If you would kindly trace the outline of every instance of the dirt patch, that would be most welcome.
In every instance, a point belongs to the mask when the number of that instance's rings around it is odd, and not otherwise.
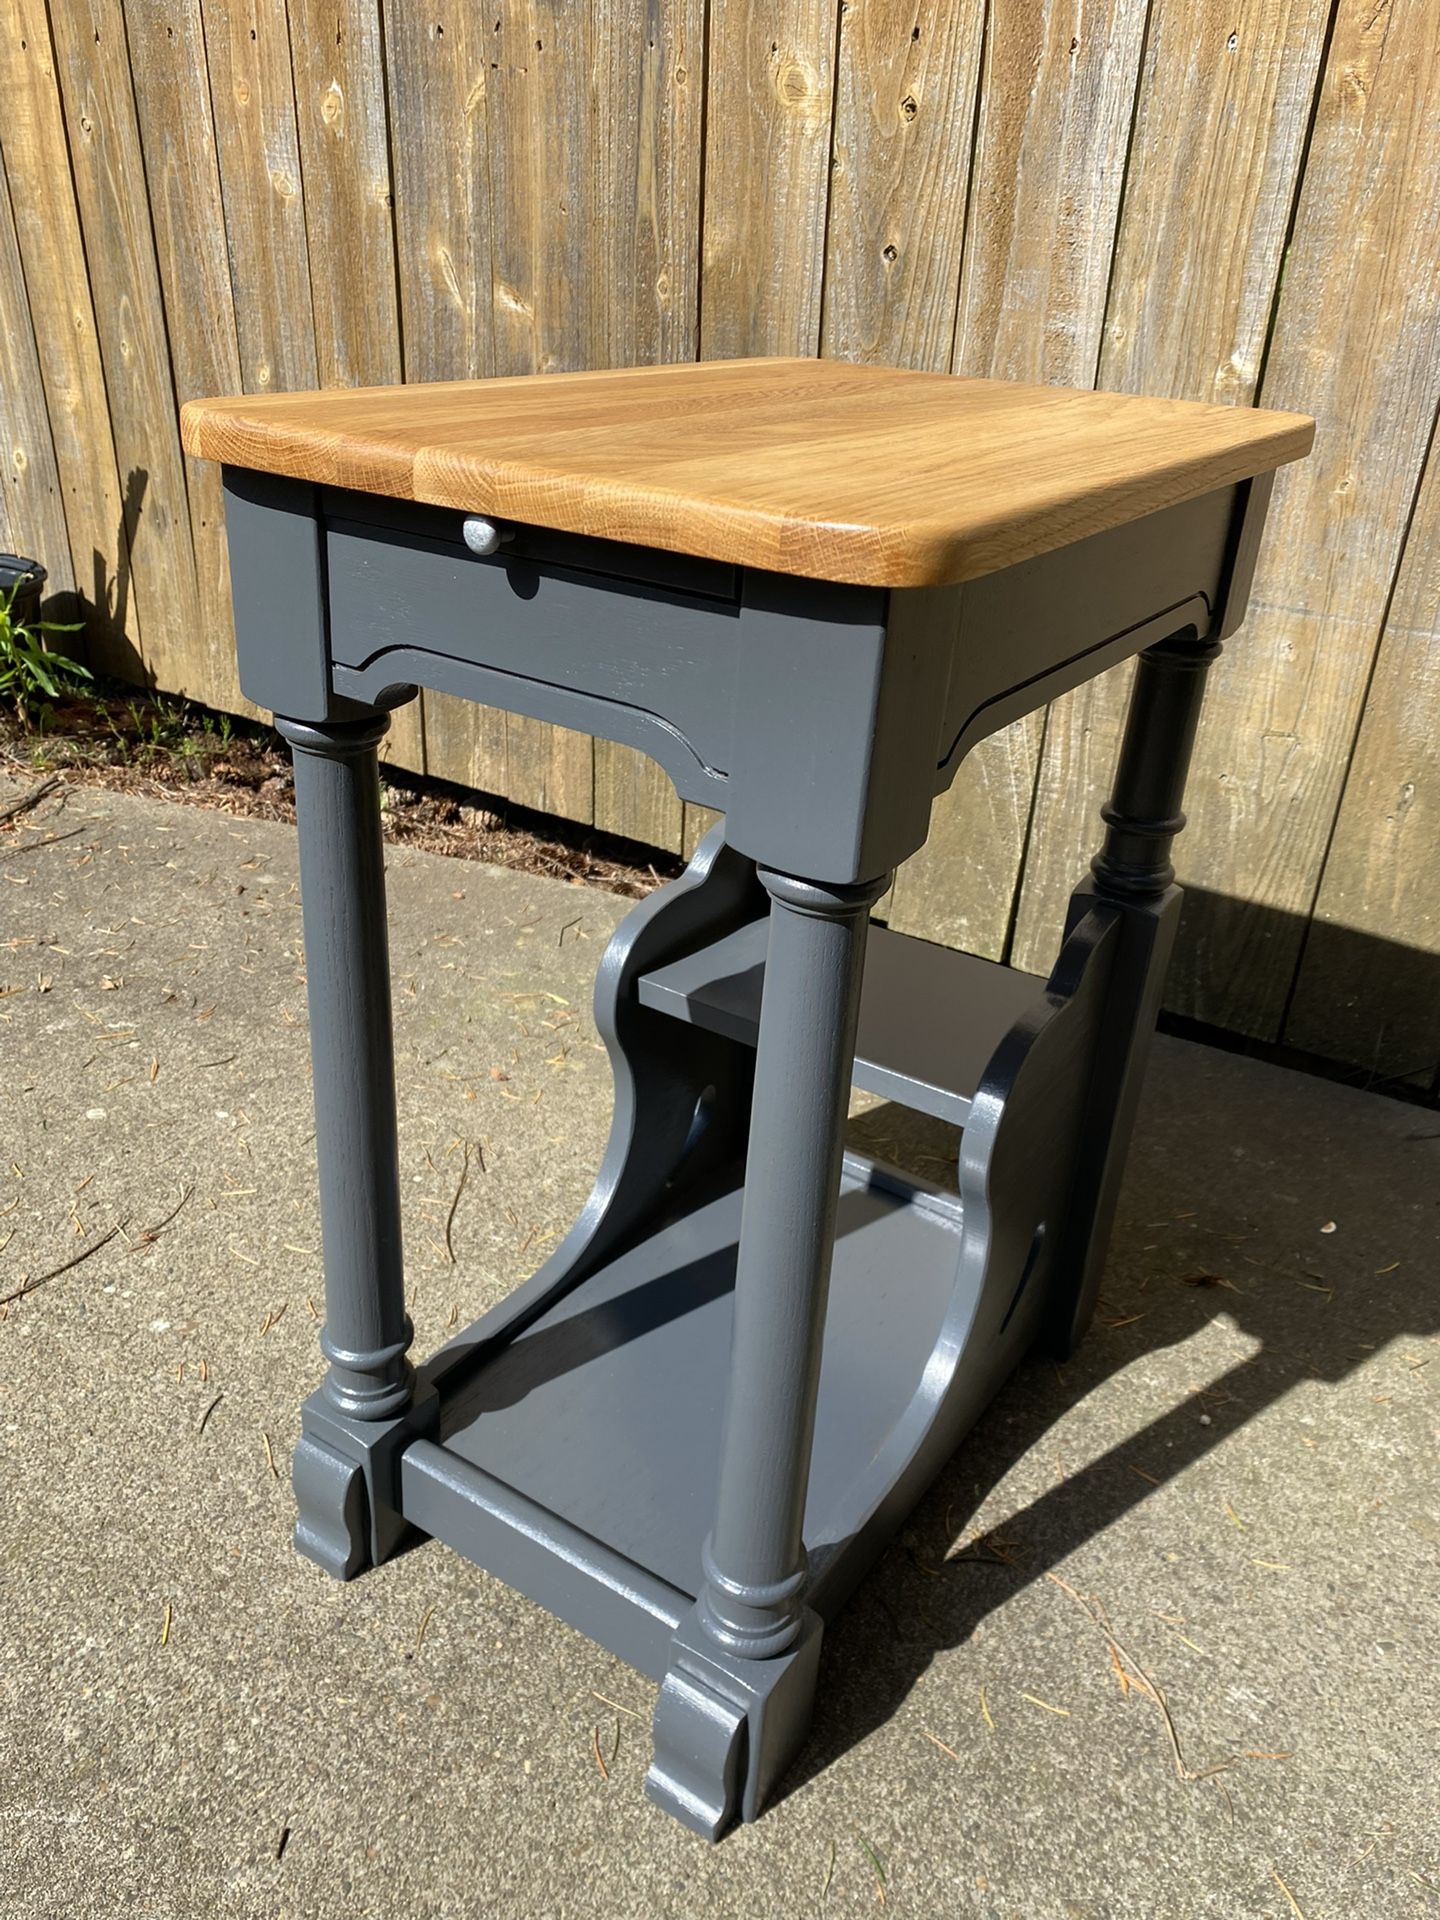
[[[249,818],[294,821],[294,792],[290,750],[272,729],[162,697],[101,692],[93,698],[55,705],[43,730],[26,729],[9,713],[0,714],[0,764],[17,778],[41,781],[57,775],[65,785],[87,785],[157,797]],[[383,829],[386,842],[592,885],[623,897],[639,898],[683,869],[681,859],[581,825],[512,806],[507,800],[386,766],[382,770]]]

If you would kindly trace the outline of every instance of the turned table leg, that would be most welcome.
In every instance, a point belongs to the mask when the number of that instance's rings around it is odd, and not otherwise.
[[[868,914],[889,878],[854,886],[824,887],[761,869],[772,904],[734,1302],[734,1332],[715,1521],[703,1555],[704,1587],[692,1616],[681,1626],[655,1718],[656,1754],[646,1790],[683,1820],[713,1838],[739,1812],[752,1816],[805,1732],[811,1708],[821,1623],[803,1606],[806,1566],[802,1535]]]
[[[1182,805],[1209,666],[1222,650],[1219,641],[1197,638],[1187,632],[1152,646],[1139,655],[1111,797],[1100,809],[1107,831],[1102,848],[1091,864],[1098,892],[1118,900],[1161,896],[1175,879],[1170,854],[1174,838],[1186,825]]]
[[[1222,650],[1219,642],[1188,629],[1144,650],[1139,657],[1110,798],[1101,808],[1106,835],[1086,877],[1071,899],[1067,932],[1099,902],[1121,916],[1123,935],[1107,995],[1107,1007],[1070,1199],[1066,1207],[1046,1336],[1049,1347],[1062,1356],[1070,1352],[1088,1325],[1098,1296],[1123,1169],[1179,916],[1181,896],[1170,859],[1173,842],[1186,823],[1182,805],[1209,666]]]
[[[277,728],[293,746],[326,1298],[321,1347],[330,1366],[322,1386],[308,1404],[293,1473],[300,1514],[296,1547],[338,1577],[346,1577],[393,1546],[401,1525],[382,1472],[398,1436],[410,1432],[414,1377],[407,1355],[413,1333],[404,1302],[393,1053],[378,759],[388,717],[379,715],[315,726],[277,717]]]

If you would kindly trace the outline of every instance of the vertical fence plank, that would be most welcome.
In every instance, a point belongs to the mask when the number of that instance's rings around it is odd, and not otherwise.
[[[600,219],[597,230],[603,298],[601,346],[607,365],[650,364],[694,360],[698,351],[701,148],[704,101],[704,0],[647,0],[642,9],[629,0],[607,0],[595,9],[595,89],[593,118]]]
[[[701,312],[701,358],[711,360],[755,354],[815,354],[819,345],[837,22],[836,0],[712,0],[707,88],[708,109]]]
[[[1249,405],[1254,399],[1330,10],[1328,0],[1155,0],[1105,325],[1098,385],[1107,389]],[[1098,811],[1113,769],[1132,670],[1127,665],[1055,703],[1049,715],[1015,937],[1015,962],[1039,971],[1047,968],[1058,944],[1066,902],[1098,839]],[[1191,800],[1217,772],[1203,743],[1192,778]],[[1180,861],[1187,870],[1199,832],[1180,844]]]
[[[17,553],[25,544],[25,533],[11,521],[12,473],[23,470],[26,438],[10,396],[25,335],[34,349],[33,329],[29,329],[27,309],[25,329],[20,325],[21,301],[24,297],[24,286],[7,187],[0,163],[0,462],[0,550]],[[22,460],[17,463],[12,450],[22,449]],[[39,557],[38,538],[31,553]],[[38,383],[38,356],[34,363]]]
[[[195,640],[201,621],[184,460],[181,454],[163,306],[152,233],[123,16],[117,0],[67,0],[50,8],[67,134],[119,466],[125,477],[125,512],[131,562],[144,614],[144,668],[154,684],[184,694],[196,686]]]
[[[600,287],[587,268],[598,209],[594,163],[594,8],[557,9],[541,0],[507,0],[493,9],[498,23],[490,74],[490,165],[493,194],[493,294],[496,373],[569,371],[579,366],[596,339]]]
[[[5,169],[27,287],[34,289],[31,312],[65,507],[74,577],[84,608],[91,665],[135,676],[140,670],[141,623],[137,595],[132,592],[128,537],[107,396],[67,146],[58,79],[44,0],[0,0],[0,96],[4,99],[3,140]]]
[[[709,50],[705,80],[707,121],[704,161],[704,217],[701,241],[700,356],[704,361],[753,355],[814,355],[820,346],[838,17],[837,0],[710,0]],[[707,808],[685,807],[681,848],[688,856],[717,816]]]
[[[1440,392],[1440,4],[1432,0],[1377,7],[1374,0],[1343,0],[1334,26],[1261,395],[1262,403],[1312,412],[1320,423],[1314,453],[1284,473],[1277,487],[1247,626],[1211,676],[1185,871],[1207,894],[1197,897],[1168,993],[1182,1011],[1265,1039],[1278,1035],[1320,873]]]
[[[1154,0],[1145,68],[1127,177],[1100,371],[1102,388],[1247,405],[1254,398],[1331,10],[1330,0]]]
[[[594,10],[589,7],[559,10],[541,0],[496,0],[494,44],[489,67],[488,132],[492,197],[492,298],[495,372],[502,374],[567,370],[586,365],[594,338],[599,291],[589,250],[595,217],[593,65]],[[504,722],[505,774],[499,790],[518,803],[587,823],[593,819],[594,753],[589,738],[512,714]]]
[[[1434,439],[1390,608],[1284,1037],[1289,1043],[1364,1066],[1378,1077],[1433,1084],[1440,1070],[1440,705],[1440,445]]]
[[[7,549],[41,561],[51,572],[46,592],[70,592],[74,584],[63,502],[26,287],[6,179],[0,167],[0,495],[0,537]]]
[[[396,283],[390,168],[377,0],[289,0],[291,46],[307,225],[317,364],[321,385],[331,387],[398,383],[402,376],[400,322]]]
[[[691,360],[698,347],[699,245],[704,29],[704,0],[648,0],[640,31],[635,8],[624,0],[609,0],[596,10],[594,141],[598,189],[597,262],[604,297],[600,323],[600,364],[616,365]],[[594,817],[597,827],[674,852],[682,841],[683,808],[668,776],[651,758],[629,747],[598,739],[594,744]]]
[[[406,381],[485,377],[494,371],[491,277],[492,226],[487,121],[498,12],[463,0],[445,0],[430,9],[407,5],[386,9],[386,80],[392,141],[397,266]],[[426,764],[429,774],[497,794],[507,793],[505,715],[457,697],[428,692],[424,695]]]
[[[290,39],[305,207],[317,368],[322,386],[398,384],[404,378],[381,25],[378,0],[289,0]],[[416,770],[425,769],[423,699],[397,709],[383,751],[385,758]]]
[[[425,9],[402,5],[388,9],[386,17],[386,80],[392,137],[396,243],[406,380],[481,378],[493,371],[491,300],[491,216],[487,138],[488,65],[496,36],[492,11],[459,0]]]
[[[241,385],[245,391],[313,389],[318,380],[300,156],[285,0],[201,0],[201,5],[232,286]]]
[[[0,548],[7,552],[16,552],[25,545],[24,532],[11,527],[9,487],[0,487]],[[0,388],[0,446],[8,444],[16,437],[4,388]],[[0,288],[0,325],[8,325],[8,317],[4,305],[4,291]]]
[[[824,287],[823,351],[827,356],[944,371],[951,363],[985,9],[948,6],[944,0],[853,0],[842,9]]]
[[[1080,0],[995,0],[989,12],[952,367],[962,374],[1090,387],[1094,382],[1146,21],[1146,0],[1108,0],[1093,9]],[[889,915],[892,926],[997,958],[1007,946],[1044,733],[1044,719],[1036,714],[981,743],[934,809],[929,843],[898,873]]]
[[[199,0],[126,0],[126,21],[138,122],[176,401],[235,391],[240,385],[239,358]],[[199,608],[199,626],[187,638],[188,692],[209,704],[234,711],[245,708],[237,677],[220,470],[212,463],[186,459],[186,479]]]
[[[1107,0],[1093,9],[1082,0],[994,0],[987,43],[984,82],[969,211],[969,237],[960,292],[954,367],[960,373],[1085,387],[1094,383],[1147,11],[1145,0]]]

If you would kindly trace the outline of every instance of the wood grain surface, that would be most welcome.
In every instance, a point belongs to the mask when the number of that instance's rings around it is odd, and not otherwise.
[[[1286,1041],[1308,1050],[1354,1060],[1380,1079],[1398,1079],[1440,1092],[1440,440],[1434,440],[1393,595],[1285,1030]],[[1388,961],[1378,983],[1374,941],[1387,942]]]
[[[119,473],[79,214],[71,175],[57,70],[43,0],[0,0],[0,85],[4,91],[3,164],[27,288],[35,289],[28,306],[61,486],[74,580],[88,611],[86,642],[92,664],[135,675],[142,662],[141,618],[132,583],[126,501]],[[47,541],[47,529],[23,516],[11,531],[11,544],[31,549],[53,567],[54,548]],[[19,287],[4,300],[0,324],[23,333]]]
[[[1170,979],[1171,1004],[1187,1014],[1266,1038],[1280,1037],[1440,402],[1440,13],[1431,5],[1342,0],[1336,17],[1284,269],[1279,308],[1258,394],[1265,404],[1307,406],[1319,421],[1315,457],[1279,477],[1248,619],[1213,671],[1187,805],[1190,820],[1178,863],[1183,877],[1224,905],[1209,908],[1197,897],[1183,932],[1186,962]],[[1387,966],[1377,942],[1371,968]]]
[[[708,360],[760,353],[811,354],[819,348],[833,107],[836,18],[835,0],[711,0],[709,12],[700,353]]]
[[[162,288],[157,266],[147,183],[129,67],[126,24],[119,0],[76,0],[51,14],[64,123],[88,270],[97,293],[94,306],[108,406],[123,485],[128,557],[143,618],[144,674],[174,692],[204,689],[207,662],[196,638],[202,632],[185,468],[177,436],[176,401]],[[49,164],[67,165],[62,150]]]
[[[774,359],[620,370],[600,374],[193,402],[184,409],[185,445],[192,454],[228,464],[809,577],[869,585],[945,584],[976,577],[1301,457],[1309,448],[1313,424],[1303,416],[801,360]]]
[[[8,188],[0,173],[0,300],[17,322],[0,330],[0,543],[13,552],[19,529],[40,531],[39,550],[53,557],[49,591],[68,591],[74,586],[62,495],[23,276]]]
[[[234,303],[242,386],[247,392],[315,387],[319,380],[311,297],[309,250],[285,0],[200,0],[232,283],[240,292]]]
[[[1105,388],[1249,405],[1256,395],[1329,13],[1328,0],[1156,0],[1142,75],[1097,384]],[[1132,669],[1128,664],[1056,701],[1048,713],[1013,943],[1015,964],[1043,971],[1056,948],[1070,890],[1090,857],[1119,746]],[[1203,729],[1192,773],[1189,809],[1214,782],[1233,746],[1213,725]],[[1212,817],[1207,825],[1217,842],[1202,849],[1198,834],[1181,840],[1178,858],[1187,877],[1201,877],[1195,862],[1217,854],[1238,823]],[[1248,676],[1253,627],[1235,646],[1237,670]],[[1184,949],[1171,970],[1172,991],[1195,964]]]
[[[205,109],[207,64],[199,0],[128,0],[126,28],[157,265],[167,314],[169,353],[176,393],[180,400],[223,383],[241,384],[236,322],[212,115]],[[185,475],[200,624],[189,648],[190,674],[184,689],[190,696],[229,711],[244,710],[236,666],[228,557],[221,490],[213,466],[191,461]]]
[[[823,351],[828,356],[946,372],[950,366],[966,218],[970,151],[985,9],[955,6],[941,0],[853,0],[841,18],[825,279]]]
[[[1055,381],[1071,388],[1094,386],[1124,178],[1126,146],[1141,58],[1144,6],[1120,0],[993,0],[985,11],[983,62],[978,86],[950,370],[973,377]],[[1001,960],[1007,954],[1017,893],[1030,847],[1029,823],[1048,716],[1032,713],[979,744],[935,806],[929,842],[898,872],[889,914],[892,926]]]

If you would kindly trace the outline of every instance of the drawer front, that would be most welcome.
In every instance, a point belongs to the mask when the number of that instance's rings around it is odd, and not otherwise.
[[[526,548],[546,543],[520,540],[490,558],[473,555],[460,542],[356,520],[327,518],[325,533],[331,654],[338,686],[375,697],[390,680],[466,691],[447,666],[483,669],[472,696],[645,747],[670,764],[645,735],[645,721],[679,736],[708,775],[722,775],[730,766],[734,719],[738,599],[635,577],[649,559],[687,565],[681,557],[551,536],[570,557],[585,557],[585,546],[629,560],[628,577],[534,557]],[[719,567],[702,576],[710,584],[734,583],[733,570]]]
[[[625,543],[497,520],[507,534],[503,557],[568,568],[625,581],[635,581],[731,602],[739,599],[739,569],[727,564]],[[321,512],[325,522],[357,524],[386,535],[415,536],[452,548],[463,557],[471,557],[462,537],[467,516],[458,510],[333,489],[321,489]]]

